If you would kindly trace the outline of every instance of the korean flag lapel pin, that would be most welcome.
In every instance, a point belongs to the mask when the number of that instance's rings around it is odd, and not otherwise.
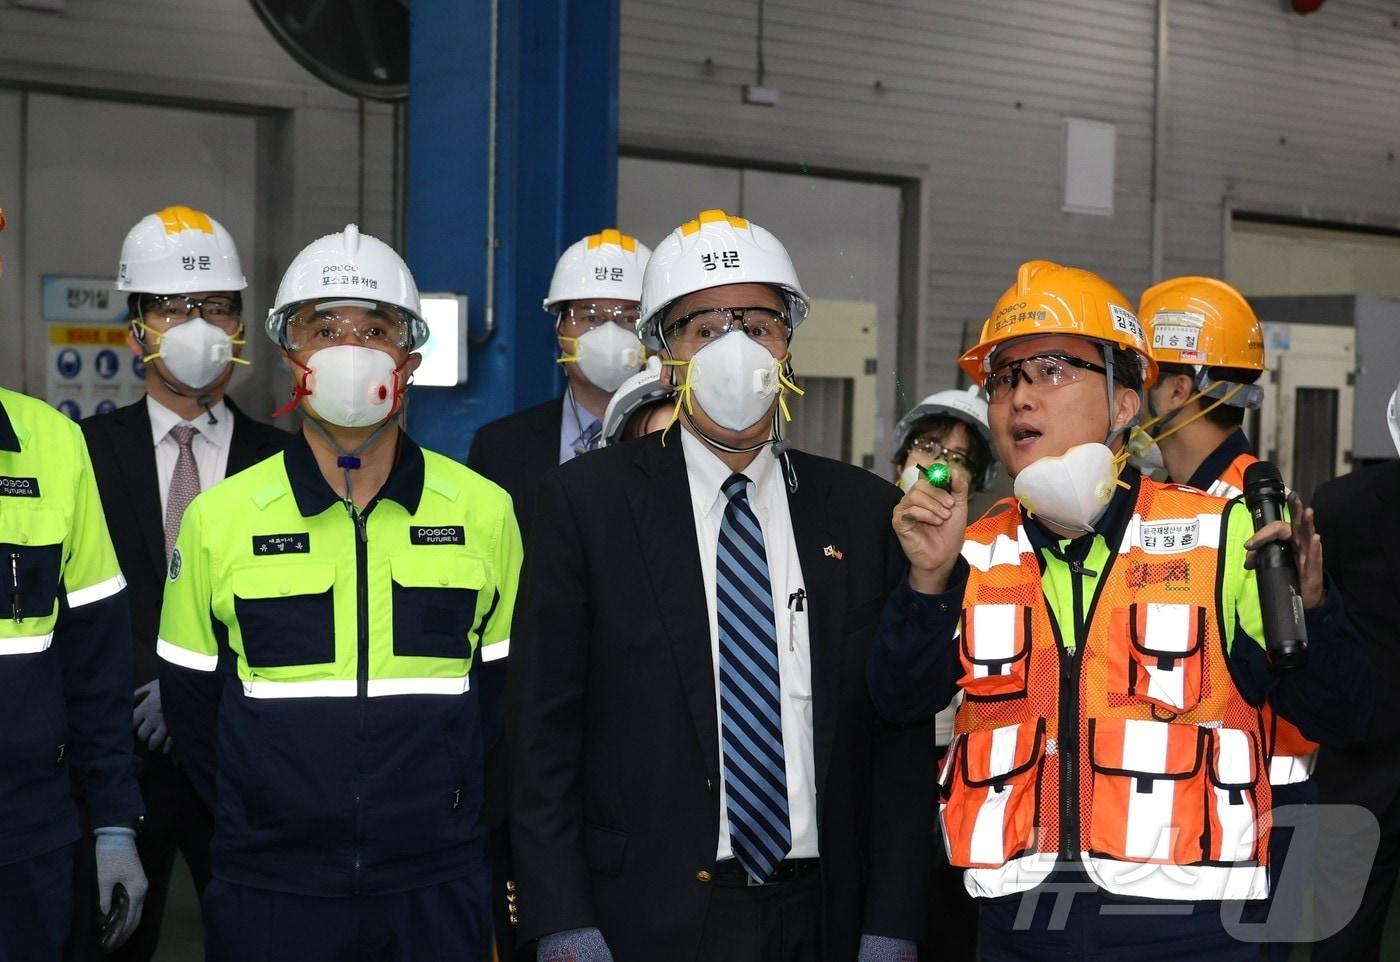
[[[823,548],[823,555],[838,560],[842,560],[844,556],[842,551],[834,545],[828,545]]]

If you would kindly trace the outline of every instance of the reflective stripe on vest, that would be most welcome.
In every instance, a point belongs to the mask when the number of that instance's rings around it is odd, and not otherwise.
[[[1062,694],[1078,700],[1077,738],[1060,738],[1061,642],[1045,599],[1041,573],[1013,500],[1000,503],[969,528],[963,554],[971,567],[957,640],[964,699],[940,780],[944,791],[940,817],[951,864],[967,867],[966,886],[976,896],[992,897],[1027,890],[1045,879],[1065,845],[1106,891],[1138,897],[1202,900],[1263,895],[1270,798],[1263,765],[1265,740],[1258,713],[1236,690],[1227,668],[1216,590],[1228,506],[1193,489],[1142,481],[1133,517],[1100,582],[1078,660],[1078,676]],[[1074,775],[1076,825],[1061,826],[1061,779]],[[1074,769],[1065,768],[1075,741]]]
[[[1271,736],[1269,767],[1269,780],[1272,785],[1286,785],[1304,782],[1311,777],[1316,763],[1318,744],[1306,738],[1296,726],[1279,716],[1266,704],[1263,710],[1264,726]]]

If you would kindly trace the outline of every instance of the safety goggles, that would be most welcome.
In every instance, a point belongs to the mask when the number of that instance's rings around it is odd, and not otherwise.
[[[633,332],[641,315],[636,307],[605,306],[589,303],[576,303],[564,308],[559,315],[560,325],[582,330],[590,330],[609,322],[615,323]]]
[[[1036,390],[1043,390],[1077,382],[1083,379],[1085,372],[1094,372],[1106,375],[1108,368],[1071,355],[1055,353],[1031,356],[1014,360],[991,371],[987,376],[983,387],[989,403],[997,403],[1009,398],[1021,380]]]
[[[409,316],[394,306],[371,301],[339,300],[306,304],[296,310],[287,321],[284,338],[286,348],[294,351],[325,347],[347,342],[356,342],[365,346],[388,350],[408,350],[412,343],[412,324]]]
[[[751,306],[747,307],[705,308],[684,315],[666,326],[666,335],[669,340],[689,344],[694,343],[703,344],[721,337],[733,330],[740,330],[776,355],[785,351],[791,330],[787,315],[780,311],[764,307]]]
[[[199,317],[229,333],[236,331],[241,323],[242,302],[240,297],[220,294],[197,298],[182,294],[165,295],[142,295],[138,304],[142,317],[147,320],[157,319],[172,327]]]

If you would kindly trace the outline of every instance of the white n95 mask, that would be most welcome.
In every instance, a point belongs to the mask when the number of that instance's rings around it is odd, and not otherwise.
[[[690,393],[714,423],[728,429],[738,431],[751,427],[767,414],[783,387],[779,362],[763,347],[742,331],[731,331],[698,351],[688,363],[687,386]]]
[[[215,381],[235,359],[233,355],[234,340],[229,334],[201,317],[196,317],[177,325],[164,332],[157,332],[159,351],[146,356],[147,361],[159,358],[169,373],[182,384],[193,389],[203,388]],[[142,324],[143,329],[149,333],[152,329]]]
[[[1063,529],[1088,533],[1105,512],[1117,485],[1119,459],[1105,444],[1093,442],[1073,446],[1061,456],[1041,458],[1021,471],[1014,480],[1014,495],[1031,515]]]
[[[574,342],[574,354],[559,357],[559,363],[575,362],[584,376],[591,384],[608,393],[614,393],[627,378],[641,370],[644,362],[644,348],[637,336],[616,323],[605,322],[577,337],[561,336],[561,340]]]
[[[307,361],[304,394],[314,412],[331,423],[346,427],[365,427],[383,422],[392,414],[403,391],[393,357],[383,351],[359,345],[342,344],[316,351]]]

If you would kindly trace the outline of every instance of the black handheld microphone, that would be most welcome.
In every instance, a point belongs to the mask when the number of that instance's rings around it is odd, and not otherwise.
[[[1274,541],[1255,550],[1255,566],[1267,651],[1272,669],[1278,673],[1295,670],[1307,664],[1308,642],[1297,566],[1291,543]],[[1257,531],[1274,521],[1283,519],[1286,490],[1278,469],[1270,462],[1258,461],[1244,471],[1244,499]]]

